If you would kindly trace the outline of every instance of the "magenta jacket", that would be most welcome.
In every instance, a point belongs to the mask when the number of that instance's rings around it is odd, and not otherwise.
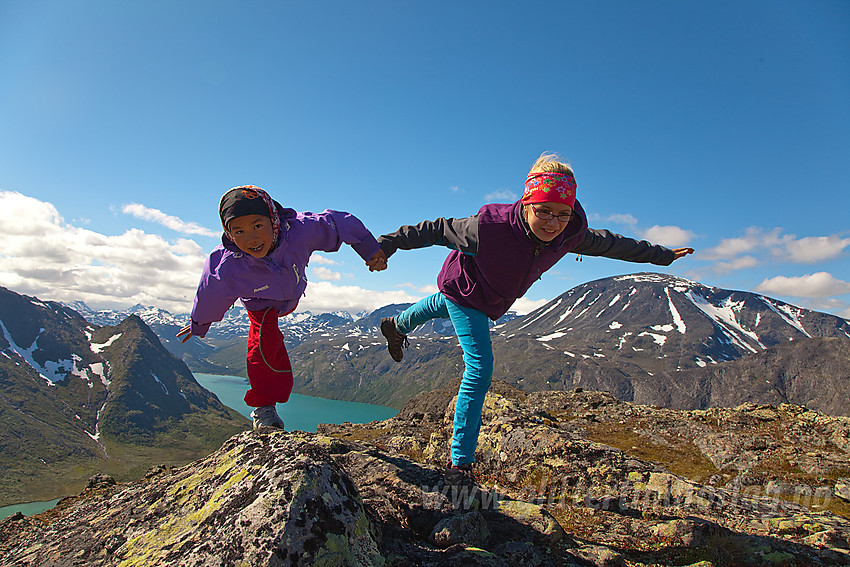
[[[195,297],[191,317],[191,334],[201,337],[205,336],[211,324],[222,319],[227,310],[240,298],[247,310],[263,310],[269,307],[275,308],[279,314],[287,314],[295,309],[307,286],[305,270],[313,251],[335,252],[344,243],[349,244],[365,262],[379,250],[378,242],[358,218],[346,212],[326,210],[321,213],[298,212],[278,206],[281,224],[277,246],[263,258],[256,258],[240,251],[232,241],[222,236],[222,243],[213,250],[205,264]]]
[[[398,249],[406,250],[436,245],[452,248],[437,278],[438,289],[448,298],[459,305],[482,311],[494,320],[504,315],[516,300],[524,295],[531,285],[568,253],[666,265],[673,262],[675,255],[671,249],[626,237],[609,231],[588,228],[585,212],[577,200],[574,207],[574,214],[562,233],[551,242],[542,242],[533,235],[522,213],[522,203],[518,201],[510,204],[489,204],[482,207],[476,215],[462,219],[444,218],[401,227],[396,232],[380,236],[378,240],[388,258]]]

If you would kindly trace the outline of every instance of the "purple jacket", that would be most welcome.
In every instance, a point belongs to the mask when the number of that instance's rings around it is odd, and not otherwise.
[[[579,202],[575,203],[574,214],[562,233],[548,244],[534,237],[522,215],[522,203],[518,201],[511,204],[489,204],[482,207],[477,215],[463,219],[442,218],[412,226],[403,226],[397,232],[379,237],[381,247],[388,257],[398,249],[413,249],[437,244],[453,248],[444,263],[437,280],[440,291],[457,304],[482,311],[494,320],[504,315],[516,300],[524,295],[531,285],[568,253],[607,257],[630,261],[669,265],[674,259],[673,251],[665,247],[625,237],[606,230],[588,229],[585,213]]]
[[[232,241],[222,236],[222,243],[213,250],[205,264],[195,297],[191,317],[191,331],[193,335],[204,337],[213,322],[221,320],[228,309],[240,298],[247,310],[262,310],[273,306],[281,315],[294,311],[307,286],[305,270],[312,252],[317,251],[333,252],[338,250],[343,242],[349,244],[362,259],[369,260],[380,248],[374,237],[356,217],[346,212],[326,210],[321,213],[299,212],[278,207],[281,223],[277,246],[263,258],[256,258],[240,251]]]

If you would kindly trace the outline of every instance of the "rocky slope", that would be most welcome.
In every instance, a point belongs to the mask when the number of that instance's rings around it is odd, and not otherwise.
[[[417,396],[394,419],[363,425],[321,426],[318,433],[260,431],[237,434],[209,457],[180,468],[156,467],[138,482],[118,484],[108,478],[94,478],[83,493],[36,517],[13,516],[0,523],[0,565],[336,565],[340,566],[477,565],[495,566],[628,565],[846,565],[850,560],[850,418],[825,416],[798,406],[744,405],[738,408],[681,411],[629,404],[604,393],[578,391],[525,393],[504,383],[494,383],[486,402],[477,459],[480,490],[452,490],[442,478],[453,406],[453,388]]]

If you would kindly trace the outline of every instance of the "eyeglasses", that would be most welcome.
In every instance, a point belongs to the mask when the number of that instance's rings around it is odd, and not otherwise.
[[[572,215],[572,211],[556,215],[550,212],[546,211],[542,211],[531,205],[531,208],[535,216],[541,220],[547,221],[556,218],[560,222],[569,222]]]

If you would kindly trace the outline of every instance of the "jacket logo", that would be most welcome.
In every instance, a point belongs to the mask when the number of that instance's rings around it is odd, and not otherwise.
[[[254,293],[255,293],[269,289],[269,285],[265,285],[261,287],[254,289]]]

